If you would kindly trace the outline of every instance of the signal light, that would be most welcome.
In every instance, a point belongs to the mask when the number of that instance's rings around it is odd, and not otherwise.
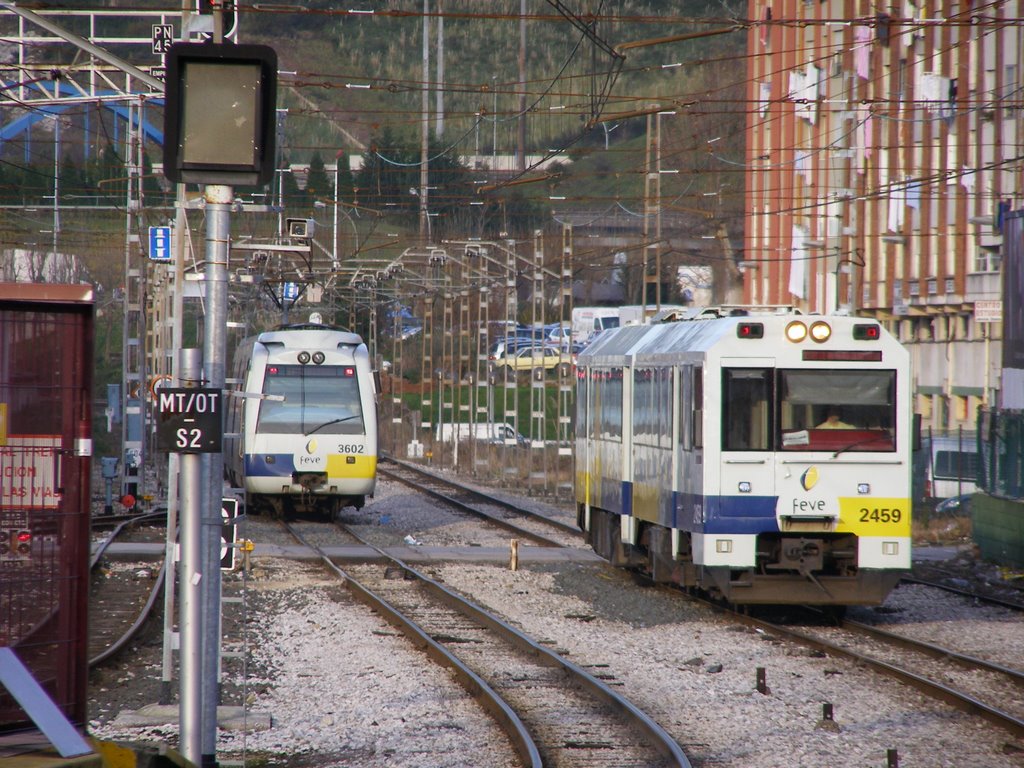
[[[742,322],[737,325],[737,337],[744,339],[761,339],[764,335],[764,327],[762,323],[750,322]]]
[[[853,338],[856,340],[876,341],[880,339],[881,333],[880,325],[875,324],[855,324],[853,328]]]
[[[31,543],[32,535],[30,531],[24,530],[13,531],[11,538],[17,555],[24,557],[28,556],[31,551]]]

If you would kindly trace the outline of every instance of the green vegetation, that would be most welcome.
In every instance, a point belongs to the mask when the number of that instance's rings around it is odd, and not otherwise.
[[[327,0],[313,0],[304,12],[246,13],[242,28],[246,41],[277,46],[283,69],[297,72],[282,81],[281,100],[289,110],[280,145],[288,162],[304,162],[317,152],[337,148],[362,155],[375,169],[357,181],[358,202],[375,206],[382,198],[374,183],[382,165],[391,164],[387,205],[415,209],[416,199],[407,190],[417,187],[423,83],[429,80],[431,185],[437,188],[436,202],[446,210],[480,197],[467,192],[466,172],[455,158],[516,152],[520,113],[525,100],[527,153],[543,154],[550,148],[566,148],[573,164],[552,170],[543,182],[509,188],[484,198],[485,211],[438,211],[438,225],[473,236],[492,236],[491,231],[528,232],[537,221],[546,222],[547,198],[554,194],[567,200],[557,207],[600,209],[620,201],[635,209],[644,194],[644,163],[649,119],[644,115],[614,116],[674,109],[679,114],[662,119],[661,153],[664,166],[679,173],[663,179],[662,196],[683,208],[705,210],[707,193],[728,195],[727,202],[708,212],[742,211],[742,175],[732,166],[713,160],[709,150],[737,162],[742,158],[746,95],[739,65],[746,43],[745,32],[731,28],[743,9],[686,1],[670,7],[653,0],[613,0],[599,4],[601,16],[589,30],[607,46],[647,42],[625,50],[621,63],[547,3],[531,2],[527,24],[526,86],[519,84],[519,1],[445,0],[444,5],[444,135],[436,135],[436,18],[432,18],[431,75],[423,74],[423,0],[391,0],[373,14],[349,15]],[[587,3],[570,3],[565,6],[589,22]],[[595,108],[609,122],[595,123]],[[668,40],[684,35],[707,35],[686,40]],[[276,44],[287,37],[293,45]]]

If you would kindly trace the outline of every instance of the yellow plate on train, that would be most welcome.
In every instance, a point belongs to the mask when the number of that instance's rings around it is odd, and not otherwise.
[[[911,533],[911,502],[909,498],[884,498],[840,497],[840,520],[836,531],[853,533],[860,536],[887,536],[909,537]]]

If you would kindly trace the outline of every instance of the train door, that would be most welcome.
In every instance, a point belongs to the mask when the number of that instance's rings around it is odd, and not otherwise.
[[[745,359],[742,367],[731,367],[723,360],[721,400],[721,453],[717,524],[732,532],[752,534],[775,529],[776,488],[773,444],[774,360],[761,360],[753,367],[750,359]]]
[[[678,367],[678,396],[676,444],[675,455],[677,461],[672,473],[675,478],[676,501],[675,516],[672,527],[692,532],[701,530],[705,513],[703,499],[705,487],[703,472],[704,468],[703,453],[704,395],[702,366],[689,364]]]

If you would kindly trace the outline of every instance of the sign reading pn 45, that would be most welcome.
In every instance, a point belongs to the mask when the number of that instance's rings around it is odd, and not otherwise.
[[[186,388],[162,388],[157,391],[157,409],[158,413],[157,450],[180,453],[214,453],[222,451],[222,411],[223,391],[218,389]]]

